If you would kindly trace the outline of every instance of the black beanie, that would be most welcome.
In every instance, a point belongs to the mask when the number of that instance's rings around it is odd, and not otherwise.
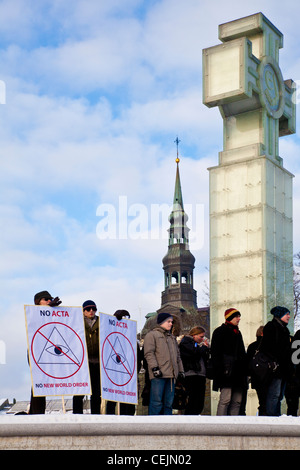
[[[270,312],[273,316],[280,319],[288,313],[290,313],[290,311],[285,307],[277,306],[273,308],[272,308]]]
[[[95,302],[91,300],[88,300],[84,302],[82,306],[83,310],[86,308],[91,307],[93,307],[97,309]]]
[[[161,324],[169,318],[173,318],[171,314],[167,313],[159,313],[157,317],[157,324]]]

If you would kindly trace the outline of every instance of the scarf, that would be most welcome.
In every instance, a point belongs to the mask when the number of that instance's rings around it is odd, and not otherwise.
[[[231,328],[235,334],[239,334],[240,332],[238,326],[232,324],[231,322],[225,321],[225,325]]]

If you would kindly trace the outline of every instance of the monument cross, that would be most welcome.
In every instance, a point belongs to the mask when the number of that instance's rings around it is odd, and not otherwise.
[[[283,168],[283,161],[279,154],[279,137],[295,133],[295,105],[293,80],[283,80],[279,65],[279,51],[283,44],[283,34],[261,13],[219,25],[219,38],[223,43],[203,50],[203,103],[209,107],[218,106],[223,120],[223,150],[219,154],[219,164],[209,169],[210,183],[210,314],[211,332],[224,321],[224,311],[231,306],[240,310],[242,317],[240,325],[246,346],[256,340],[256,329],[268,321],[270,309],[276,305],[284,305],[293,311],[293,275],[292,174]],[[248,414],[255,414],[257,409],[255,391],[248,390]],[[212,394],[212,410],[218,399]]]
[[[282,163],[278,153],[278,138],[283,135],[295,133],[295,106],[293,102],[293,94],[295,90],[292,80],[283,80],[279,64],[279,50],[283,45],[283,35],[261,12],[254,15],[228,23],[219,26],[219,38],[223,44],[203,50],[203,68],[204,72],[203,89],[203,102],[209,107],[218,106],[224,121],[224,150],[256,145],[256,155],[267,155]],[[245,147],[239,154],[239,158],[243,158],[250,151]]]

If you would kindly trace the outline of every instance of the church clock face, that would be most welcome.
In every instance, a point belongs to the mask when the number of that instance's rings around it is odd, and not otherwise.
[[[278,119],[282,116],[283,112],[284,104],[284,83],[280,69],[277,64],[272,57],[264,57],[261,62],[259,69],[260,90],[261,90],[260,96],[260,100],[262,105],[270,116],[276,119]]]

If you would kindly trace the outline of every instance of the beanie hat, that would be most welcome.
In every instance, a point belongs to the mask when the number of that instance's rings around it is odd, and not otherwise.
[[[43,298],[45,298],[53,300],[53,298],[48,291],[42,291],[35,294],[34,299],[35,306],[36,305],[38,305]]]
[[[226,310],[224,314],[226,322],[227,321],[231,321],[234,317],[239,316],[241,316],[240,312],[236,309],[234,308],[230,308]]]
[[[167,313],[159,313],[157,317],[157,324],[161,324],[165,322],[168,318],[173,318],[171,314]]]
[[[90,300],[88,300],[84,302],[82,306],[83,310],[89,307],[93,307],[97,309],[97,307],[94,301]]]
[[[195,326],[197,327],[193,327],[189,332],[188,335],[191,336],[197,335],[200,334],[205,333],[205,329],[201,327]]]
[[[280,319],[281,318],[288,313],[290,313],[290,311],[285,307],[277,306],[273,308],[272,308],[270,312],[273,316]]]

